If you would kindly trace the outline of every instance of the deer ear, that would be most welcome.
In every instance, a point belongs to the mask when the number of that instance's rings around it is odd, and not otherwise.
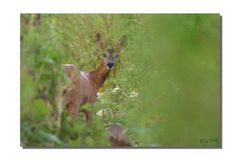
[[[116,47],[117,52],[121,52],[122,49],[127,46],[128,42],[128,39],[126,35],[123,35],[120,39]]]
[[[120,38],[119,42],[119,46],[122,48],[126,47],[128,43],[128,39],[126,35],[124,35]]]
[[[96,33],[96,40],[95,38],[96,42],[99,42],[101,39],[101,34],[100,33]]]
[[[95,41],[96,43],[98,48],[102,51],[106,48],[106,44],[107,43],[103,42],[102,37],[100,33],[96,33]]]

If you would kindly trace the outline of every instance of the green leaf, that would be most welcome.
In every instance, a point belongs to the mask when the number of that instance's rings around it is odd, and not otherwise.
[[[39,130],[39,136],[42,137],[42,140],[47,140],[51,142],[57,143],[58,144],[62,144],[62,141],[55,135],[51,133],[47,133],[47,132],[41,130],[40,132]]]
[[[50,108],[47,106],[46,105],[44,101],[42,100],[36,100],[35,102],[34,100],[33,107],[33,114],[35,119],[40,120],[46,119],[47,116],[50,111]]]

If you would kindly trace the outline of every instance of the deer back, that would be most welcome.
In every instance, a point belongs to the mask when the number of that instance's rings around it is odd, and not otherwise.
[[[62,69],[64,69],[69,80],[69,83],[65,85],[63,91],[64,103],[66,104],[70,104],[78,108],[77,110],[79,111],[80,109],[80,105],[81,105],[88,102],[89,103],[94,103],[97,97],[97,90],[90,77],[88,72],[79,71],[74,64],[65,64],[61,66],[64,68]]]

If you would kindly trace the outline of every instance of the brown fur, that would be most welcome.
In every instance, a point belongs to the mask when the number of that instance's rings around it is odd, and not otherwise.
[[[67,106],[69,115],[73,116],[77,115],[79,111],[83,111],[84,110],[81,110],[80,106],[86,103],[90,103],[92,104],[96,101],[98,89],[101,87],[109,74],[109,71],[104,64],[103,60],[100,65],[94,70],[89,72],[85,72],[77,70],[76,66],[72,64],[64,64],[62,65],[70,81],[70,84],[66,86],[63,90],[63,94],[64,104]],[[86,121],[90,121],[91,117],[91,113],[87,111],[85,111]]]

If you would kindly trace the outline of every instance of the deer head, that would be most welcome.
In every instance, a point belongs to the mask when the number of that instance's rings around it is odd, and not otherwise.
[[[96,36],[96,40],[97,46],[101,53],[101,56],[103,63],[108,70],[109,70],[113,69],[116,64],[116,63],[118,60],[121,52],[123,48],[127,46],[127,37],[128,36],[124,35],[120,38],[118,42],[114,47],[112,46],[108,46],[107,42],[103,40],[103,39],[100,33],[97,33]]]

